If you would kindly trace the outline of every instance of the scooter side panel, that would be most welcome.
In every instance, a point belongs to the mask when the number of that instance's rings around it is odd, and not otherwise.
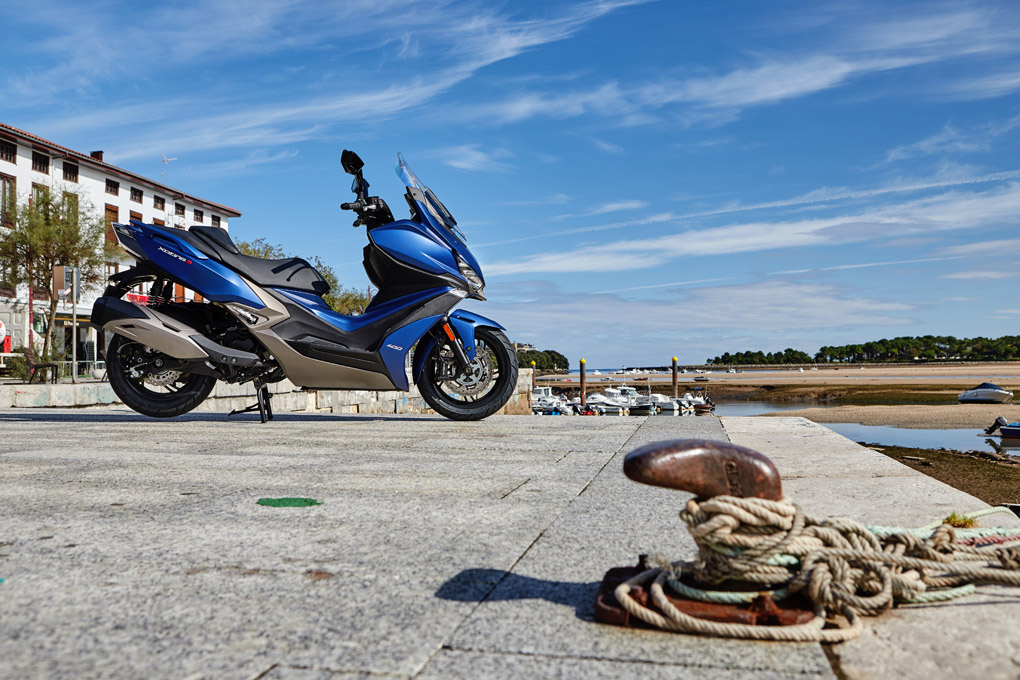
[[[289,380],[298,386],[307,388],[332,389],[392,390],[397,388],[393,381],[385,374],[327,362],[302,355],[292,348],[270,328],[251,331],[256,337],[274,356],[283,368]]]
[[[420,319],[399,329],[386,337],[380,350],[380,354],[392,378],[398,389],[406,391],[409,387],[405,366],[407,355],[413,345],[419,341],[442,317],[441,314]]]
[[[374,229],[368,233],[373,243],[395,259],[427,272],[450,275],[461,278],[457,264],[449,247],[435,238],[424,226],[409,220],[400,220]]]
[[[287,289],[273,289],[303,307],[320,319],[344,332],[354,332],[403,309],[418,307],[428,301],[452,291],[452,287],[437,287],[420,291],[391,300],[381,305],[369,308],[364,314],[353,316],[341,314],[329,308],[321,298],[313,294]]]
[[[137,229],[136,242],[150,261],[173,278],[212,301],[219,302],[237,302],[259,310],[264,306],[251,287],[246,284],[238,274],[216,261],[203,256],[199,257],[191,246],[168,231],[134,223],[130,226]]]

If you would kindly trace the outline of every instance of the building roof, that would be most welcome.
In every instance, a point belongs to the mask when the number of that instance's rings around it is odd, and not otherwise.
[[[241,213],[235,209],[203,199],[154,181],[145,177],[94,158],[90,155],[75,151],[4,123],[0,122],[0,136],[4,133],[26,140],[34,147],[41,147],[55,150],[68,157],[72,158],[82,164],[99,168],[109,173],[132,179],[158,189],[165,193],[170,197],[185,199],[191,202],[208,207],[224,214],[229,217],[240,217]]]

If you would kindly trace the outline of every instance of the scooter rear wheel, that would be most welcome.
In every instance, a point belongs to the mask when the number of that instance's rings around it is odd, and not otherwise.
[[[170,370],[158,371],[158,362],[173,359],[136,341],[117,335],[111,341],[107,354],[108,374],[111,386],[116,394],[128,407],[141,414],[159,418],[173,417],[189,412],[197,406],[209,395],[216,383],[216,377]]]
[[[477,328],[475,337],[476,356],[466,369],[451,379],[442,377],[448,375],[453,361],[453,352],[445,345],[434,347],[425,361],[425,366],[418,388],[423,398],[435,411],[448,418],[459,420],[477,420],[487,417],[501,408],[509,399],[516,387],[518,372],[517,355],[510,342],[502,332],[489,328]]]

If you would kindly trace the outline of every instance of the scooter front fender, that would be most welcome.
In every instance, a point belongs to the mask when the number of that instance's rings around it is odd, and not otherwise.
[[[506,330],[503,326],[492,320],[469,311],[459,309],[452,312],[448,318],[450,324],[463,345],[468,360],[472,361],[476,356],[475,335],[475,328],[480,327],[489,327],[501,330]],[[435,344],[434,334],[429,334],[423,338],[415,352],[413,368],[413,374],[415,382],[420,379],[424,365],[425,359],[431,352]]]

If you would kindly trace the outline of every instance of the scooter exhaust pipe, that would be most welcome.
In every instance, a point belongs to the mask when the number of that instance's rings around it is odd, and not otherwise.
[[[216,364],[244,367],[258,366],[262,363],[257,355],[223,346],[205,337],[196,329],[185,323],[153,309],[117,298],[105,296],[95,300],[91,320],[93,326],[127,337],[176,359],[206,361]]]

